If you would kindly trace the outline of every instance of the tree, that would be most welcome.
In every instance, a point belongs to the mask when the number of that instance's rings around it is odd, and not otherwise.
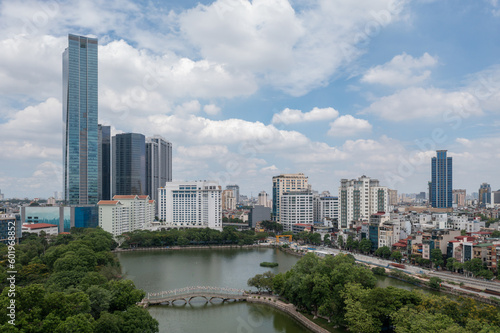
[[[248,278],[247,285],[251,287],[255,287],[258,291],[260,293],[263,288],[262,281],[262,274],[258,274],[253,277],[249,279]]]
[[[467,234],[466,230],[462,229],[464,230],[461,230],[461,236],[466,236],[466,232]]]
[[[440,278],[436,277],[431,277],[429,281],[429,286],[432,288],[436,289],[440,289],[441,284],[442,280]]]
[[[309,235],[309,240],[311,244],[318,245],[321,243],[321,235],[318,233],[313,233]]]
[[[94,285],[89,287],[86,291],[90,301],[91,313],[94,318],[98,319],[102,311],[108,311],[112,295],[110,291],[105,289]]]
[[[341,250],[344,246],[344,242],[343,237],[342,235],[339,235],[337,240],[338,246]]]
[[[402,255],[400,251],[393,251],[391,255],[391,258],[397,261],[398,262],[400,262],[403,256]]]
[[[454,263],[458,261],[454,258],[448,258],[446,263],[446,267],[448,271],[454,271]]]
[[[110,312],[115,311],[123,311],[130,306],[135,304],[143,299],[145,295],[144,291],[136,289],[134,283],[130,280],[121,280],[117,281],[110,281],[107,286],[107,288],[111,293],[112,297],[109,306]]]
[[[384,246],[377,249],[374,254],[377,256],[387,259],[391,256],[391,251],[389,247],[388,246]]]
[[[437,248],[433,249],[430,251],[431,261],[436,268],[438,268],[444,264],[443,255],[441,249]]]
[[[329,245],[331,244],[330,237],[330,233],[329,235],[328,233],[324,235],[323,240],[323,241],[325,245]]]
[[[491,237],[494,238],[500,238],[500,231],[498,230],[494,230],[492,233]]]
[[[118,313],[122,320],[122,325],[120,325],[120,332],[125,333],[134,333],[138,332],[145,333],[154,333],[158,332],[159,324],[157,320],[151,317],[148,311],[135,305],[131,305],[133,306],[128,307],[126,311]]]
[[[58,325],[55,331],[57,333],[90,333],[94,332],[94,325],[95,323],[93,317],[89,314],[85,314],[81,313],[74,316],[69,317],[63,322]]]
[[[365,238],[361,240],[359,246],[360,251],[361,251],[364,253],[368,253],[371,251],[372,243],[369,239]]]
[[[483,268],[482,262],[481,259],[477,258],[475,258],[468,261],[464,262],[464,269],[469,272],[473,274],[473,275],[477,275]]]

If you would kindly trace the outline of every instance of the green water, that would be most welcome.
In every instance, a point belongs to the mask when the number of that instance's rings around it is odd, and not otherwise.
[[[271,270],[274,274],[288,271],[300,258],[272,248],[229,249],[200,249],[168,251],[141,251],[117,253],[126,277],[134,281],[137,287],[147,292],[157,292],[189,286],[209,286],[248,289],[247,280],[257,274]],[[225,332],[250,333],[271,333],[284,332],[289,333],[308,332],[305,328],[283,313],[269,306],[239,302],[212,304],[204,303],[202,299],[196,300],[192,304],[168,306],[151,306],[148,311],[160,322],[160,332],[178,333],[221,333]],[[415,286],[394,279],[379,277],[378,286],[385,287],[390,285],[410,290]],[[260,262],[278,262],[279,266],[272,268],[260,267]]]

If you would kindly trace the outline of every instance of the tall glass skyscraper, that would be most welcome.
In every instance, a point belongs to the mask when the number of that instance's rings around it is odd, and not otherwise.
[[[111,130],[110,126],[104,126],[100,124],[98,126],[98,200],[111,200],[111,134]]]
[[[159,136],[146,138],[146,194],[150,196],[150,198],[158,203],[158,188],[165,186],[166,182],[172,182],[172,144]]]
[[[447,157],[447,150],[437,150],[437,157],[433,157],[431,164],[432,168],[431,195],[431,199],[432,207],[439,208],[451,208],[452,206],[453,193],[452,176],[452,157]]]
[[[146,153],[145,136],[137,133],[125,133],[123,134],[118,134],[112,138],[113,164],[113,175],[112,179],[113,187],[113,195],[146,195]]]
[[[70,205],[87,204],[96,204],[98,200],[98,42],[96,38],[90,38],[69,34],[68,39],[68,46],[63,53],[63,134],[64,146],[63,150],[64,188],[65,202]]]

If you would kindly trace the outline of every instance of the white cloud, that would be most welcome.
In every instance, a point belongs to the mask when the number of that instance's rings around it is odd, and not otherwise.
[[[201,55],[206,59],[249,71],[257,75],[264,84],[269,84],[295,96],[304,94],[313,89],[327,84],[329,78],[343,66],[349,63],[361,53],[360,44],[367,43],[374,34],[384,27],[398,20],[405,1],[393,0],[359,0],[342,3],[325,0],[314,1],[296,12],[288,0],[255,0],[251,2],[242,0],[218,0],[209,5],[200,5],[179,15],[180,29],[192,44],[199,49]]]
[[[412,87],[399,91],[392,95],[383,97],[373,103],[362,112],[367,113],[375,114],[385,119],[393,121],[401,121],[417,119],[441,119],[445,120],[455,116],[466,118],[472,115],[481,115],[482,111],[476,97],[470,93],[465,91],[448,92],[441,89],[433,88],[416,88]]]
[[[464,89],[475,97],[483,109],[490,111],[500,112],[500,65],[494,65],[482,71],[473,74],[467,77],[467,87]]]
[[[0,140],[2,144],[0,147],[0,156],[11,159],[25,159],[34,158],[57,159],[61,158],[62,128],[62,105],[56,98],[50,98],[47,100],[37,105],[28,107],[15,113],[4,123],[0,123]]]
[[[425,68],[435,66],[437,63],[437,58],[433,57],[427,53],[425,53],[419,58],[414,58],[410,55],[404,53],[395,57],[387,63],[370,68],[361,79],[362,82],[371,83],[375,83],[392,86],[407,86],[421,83],[430,77],[431,72]]]
[[[472,144],[470,140],[465,138],[457,138],[455,141],[460,144],[466,147],[471,147]]]
[[[356,118],[351,115],[345,115],[337,118],[334,122],[330,123],[330,128],[327,135],[333,136],[337,136],[341,137],[352,136],[361,134],[365,134],[371,132],[372,126],[367,120],[361,119]]]
[[[286,125],[296,123],[309,122],[325,120],[329,120],[338,117],[339,113],[338,111],[330,107],[326,108],[319,108],[315,107],[309,112],[304,113],[300,110],[296,110],[287,108],[279,113],[273,115],[272,122],[273,124],[277,124],[282,123]]]
[[[203,109],[205,113],[206,113],[209,115],[216,115],[220,113],[221,109],[221,108],[214,104],[206,104]]]
[[[188,147],[184,146],[179,146],[177,149],[178,153],[185,157],[198,158],[202,159],[219,158],[223,158],[229,151],[227,146],[219,145],[198,145],[196,146],[192,146]]]
[[[278,170],[280,170],[274,165],[270,165],[272,166],[265,167],[260,170],[264,172],[270,172],[268,171],[275,172]]]

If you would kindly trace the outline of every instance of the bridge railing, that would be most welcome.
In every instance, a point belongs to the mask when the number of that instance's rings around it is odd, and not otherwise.
[[[195,294],[204,294],[208,295],[212,294],[234,296],[239,296],[245,294],[245,290],[241,289],[220,287],[204,286],[189,286],[191,287],[186,287],[172,290],[156,292],[157,293],[147,293],[147,298],[150,299],[166,298],[175,296],[179,296]]]

